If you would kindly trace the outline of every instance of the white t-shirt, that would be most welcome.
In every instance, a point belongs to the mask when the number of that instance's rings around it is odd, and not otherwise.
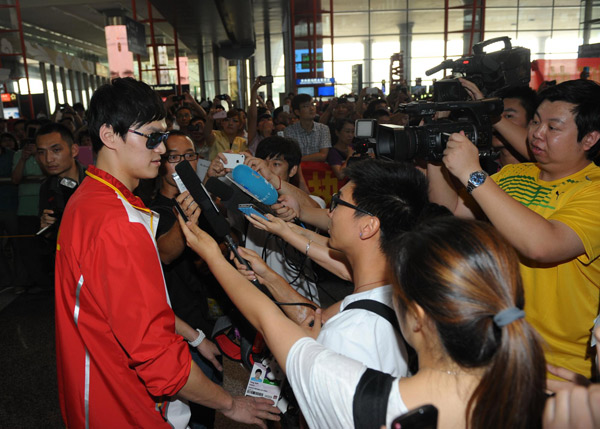
[[[347,296],[341,303],[340,312],[325,323],[317,339],[319,343],[336,352],[356,360],[373,369],[388,373],[395,377],[404,377],[409,375],[408,371],[406,347],[400,335],[386,319],[370,311],[361,309],[354,309],[343,311],[346,306],[355,301],[366,299],[378,301],[392,308],[392,285],[387,285],[367,291]]]
[[[310,338],[306,337],[296,342],[291,348],[286,361],[286,373],[302,412],[310,428],[349,428],[354,427],[353,414],[353,399],[357,384],[367,367],[359,362],[336,353],[326,348]],[[386,418],[386,427],[390,427],[393,419],[409,411],[401,398],[397,378],[393,383],[389,397]]]

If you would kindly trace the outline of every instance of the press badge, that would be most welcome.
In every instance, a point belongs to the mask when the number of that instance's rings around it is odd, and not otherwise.
[[[274,359],[269,360],[265,360],[261,363],[256,362],[253,366],[245,394],[246,396],[250,396],[271,399],[277,405],[281,395],[281,390],[285,377],[282,370]]]

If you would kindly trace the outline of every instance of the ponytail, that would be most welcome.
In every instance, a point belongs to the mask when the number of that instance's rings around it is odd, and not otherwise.
[[[544,392],[546,377],[544,356],[537,334],[525,320],[517,320],[503,327],[498,327],[492,322],[492,329],[500,331],[500,341],[489,366],[467,405],[467,420],[471,429],[505,428],[541,428],[545,396]]]

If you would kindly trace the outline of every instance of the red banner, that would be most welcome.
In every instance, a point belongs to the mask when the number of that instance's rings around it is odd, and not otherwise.
[[[324,199],[328,207],[331,201],[331,196],[339,190],[338,187],[339,185],[338,180],[328,163],[323,162],[302,162],[301,166],[304,178],[309,189],[312,195],[318,196]]]
[[[577,59],[543,59],[531,61],[531,80],[530,85],[533,89],[537,89],[543,81],[549,81],[556,80],[557,84],[568,80],[579,79],[584,67],[589,67],[590,79],[600,83],[600,58],[579,58]]]

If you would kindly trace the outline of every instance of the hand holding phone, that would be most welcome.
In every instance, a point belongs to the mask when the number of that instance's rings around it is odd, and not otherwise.
[[[232,169],[238,166],[239,165],[244,164],[245,159],[245,155],[243,154],[231,153],[222,153],[222,155],[226,158],[227,162],[220,161],[223,163],[224,168]]]
[[[265,214],[258,210],[258,208],[253,204],[239,204],[238,206],[238,210],[239,210],[246,215],[251,216],[249,215],[253,214],[260,217],[265,220],[270,222],[270,221],[265,215]]]
[[[224,110],[220,110],[213,114],[213,119],[223,119],[227,117],[227,112]]]

